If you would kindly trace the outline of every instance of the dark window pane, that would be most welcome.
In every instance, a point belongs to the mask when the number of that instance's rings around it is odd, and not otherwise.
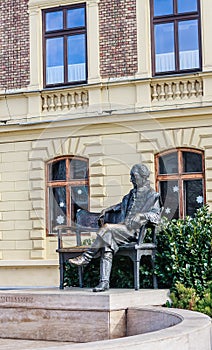
[[[86,63],[85,65],[86,59],[85,40],[85,36],[86,35],[82,34],[81,35],[69,36],[68,39],[68,81],[81,81],[86,80]]]
[[[59,38],[55,38],[47,39],[46,42],[46,82],[47,84],[51,84],[60,83],[64,81],[64,46],[63,39],[64,38],[60,37]]]
[[[83,8],[77,8],[75,9],[71,9],[67,11],[67,27],[70,28],[80,27],[85,26],[85,9]]]
[[[54,11],[56,12],[52,12],[46,13],[46,31],[50,31],[63,29],[63,12],[61,11]]]
[[[154,16],[159,16],[164,15],[173,14],[173,0],[154,0]]]
[[[156,72],[172,71],[175,70],[175,65],[174,44],[174,24],[172,23],[168,23],[164,24],[161,24],[155,25],[155,42],[156,68]]]
[[[178,173],[178,157],[177,152],[176,152],[169,154],[159,157],[159,174],[171,174]]]
[[[202,172],[202,155],[197,153],[191,152],[183,152],[183,172],[187,172],[191,173],[196,172]]]
[[[173,218],[177,219],[179,216],[179,190],[178,181],[174,180],[175,181],[161,181],[160,184],[160,192],[164,209],[163,212],[163,216],[167,217],[169,219],[173,219]]]
[[[76,213],[78,209],[88,209],[88,186],[75,186],[77,187],[72,187],[71,192],[72,213],[72,220],[74,220],[75,222],[76,217]]]
[[[188,181],[184,181],[184,196],[185,210],[185,214],[191,216],[193,216],[197,209],[201,207],[204,203],[203,190],[203,185],[202,180],[190,180]]]
[[[65,160],[60,160],[62,161],[55,162],[50,164],[49,167],[49,180],[52,181],[62,180],[66,180],[66,165]]]
[[[198,21],[196,20],[188,20],[190,21],[185,21],[179,22],[178,26],[179,34],[179,49],[180,65],[180,69],[183,70],[184,69],[199,68],[199,45],[198,40],[199,42],[198,35]]]
[[[197,11],[197,0],[178,0],[178,13],[190,12]]]
[[[74,159],[70,161],[70,175],[71,179],[88,179],[88,163],[85,161],[80,160],[76,159]]]
[[[58,225],[65,225],[67,224],[66,215],[66,188],[64,187],[56,187],[54,188],[49,188],[49,212],[50,228],[50,232],[52,232],[54,227]]]

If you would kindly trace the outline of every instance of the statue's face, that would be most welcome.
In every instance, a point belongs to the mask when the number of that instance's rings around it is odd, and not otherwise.
[[[141,177],[141,175],[136,168],[135,168],[131,170],[130,175],[130,180],[135,188],[138,188],[143,186],[146,180],[142,175]]]

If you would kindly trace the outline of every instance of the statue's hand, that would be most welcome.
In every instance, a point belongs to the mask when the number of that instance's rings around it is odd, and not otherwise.
[[[135,229],[135,230],[140,228],[141,226],[147,222],[146,217],[144,215],[140,214],[136,214],[135,216],[130,219],[127,223],[127,227],[130,229]]]
[[[114,211],[116,207],[116,206],[117,205],[106,208],[101,211],[100,216],[101,217],[105,216],[105,214],[111,211]]]
[[[99,216],[98,223],[101,228],[104,224],[104,219],[106,211],[106,209],[103,209],[100,214]]]
[[[106,209],[103,209],[100,213],[99,217],[102,218],[104,215],[105,217]]]

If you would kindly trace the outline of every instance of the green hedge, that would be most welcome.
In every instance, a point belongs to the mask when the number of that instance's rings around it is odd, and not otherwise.
[[[157,238],[158,251],[156,261],[156,274],[157,274],[160,287],[164,287],[173,288],[177,282],[179,282],[188,288],[193,287],[199,295],[202,295],[212,279],[212,252],[211,248],[212,238],[212,213],[209,213],[208,206],[204,206],[196,212],[194,218],[186,217],[185,220],[180,219],[171,221],[163,220],[162,226]]]

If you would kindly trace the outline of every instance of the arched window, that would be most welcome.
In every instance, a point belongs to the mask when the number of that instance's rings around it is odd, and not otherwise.
[[[156,156],[156,189],[160,192],[164,207],[163,215],[169,219],[176,218],[183,218],[188,215],[193,216],[196,210],[204,204],[205,200],[204,162],[203,152],[199,150],[180,148],[161,153]]]
[[[81,157],[65,156],[67,157],[62,157],[52,160],[47,163],[47,211],[48,233],[51,234],[55,226],[62,225],[66,225],[70,226],[75,219],[77,210],[81,208],[88,209],[89,205],[89,183],[88,160]]]

